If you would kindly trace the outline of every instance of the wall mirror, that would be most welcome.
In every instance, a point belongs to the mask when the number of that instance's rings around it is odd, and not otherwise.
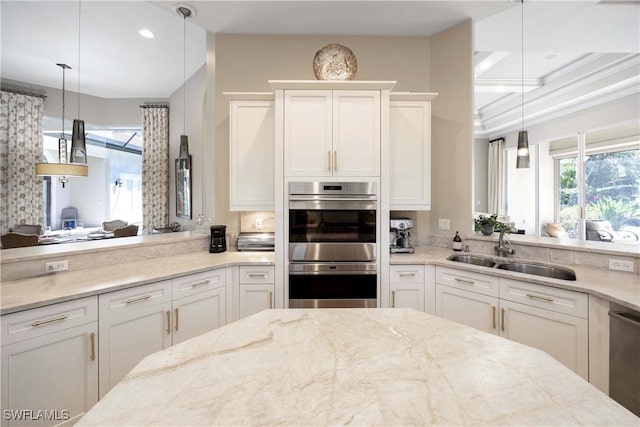
[[[550,243],[563,239],[593,241],[599,247],[637,253],[640,242],[640,104],[640,26],[638,19],[640,7],[637,3],[525,2],[499,14],[480,21],[475,25],[475,96],[476,120],[474,148],[474,211],[507,215],[525,234],[547,238]],[[531,163],[530,169],[517,169],[515,165],[517,132],[523,127],[529,132]],[[500,157],[488,149],[490,141],[504,139]],[[488,195],[492,192],[501,194],[499,203]],[[498,160],[501,167],[492,167]]]

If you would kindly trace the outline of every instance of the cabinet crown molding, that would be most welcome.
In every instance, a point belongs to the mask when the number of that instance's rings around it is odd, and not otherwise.
[[[322,90],[330,90],[334,89],[339,90],[367,90],[390,90],[396,85],[397,81],[366,81],[346,80],[342,81],[326,80],[269,80],[268,83],[273,90],[311,90],[315,89]]]

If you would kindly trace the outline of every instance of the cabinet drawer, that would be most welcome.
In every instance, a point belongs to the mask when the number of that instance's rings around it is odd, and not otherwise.
[[[450,286],[474,292],[497,297],[499,293],[499,282],[497,277],[444,267],[436,267],[436,283]]]
[[[154,283],[103,294],[99,296],[99,300],[101,315],[103,315],[102,311],[127,310],[131,307],[135,307],[146,306],[161,303],[171,302],[171,280]]]
[[[172,280],[173,286],[173,299],[210,290],[225,286],[226,280],[226,268],[218,268],[213,270],[177,278]]]
[[[265,283],[274,283],[274,266],[240,266],[239,271],[239,284]]]
[[[584,293],[542,285],[518,281],[510,279],[500,278],[500,298],[502,299],[525,304],[586,319],[588,318],[588,295]]]
[[[2,346],[59,331],[98,320],[97,296],[85,298],[51,305],[45,307],[27,310],[2,316],[1,320],[2,328]]]
[[[390,281],[393,283],[424,283],[424,265],[390,265]]]

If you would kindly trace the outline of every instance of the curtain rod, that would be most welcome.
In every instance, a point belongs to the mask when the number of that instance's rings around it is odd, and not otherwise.
[[[6,88],[5,88],[0,89],[4,92],[12,93],[22,95],[36,97],[41,98],[46,100],[47,96],[43,94],[25,91],[21,90]]]
[[[492,140],[489,140],[489,144],[490,143],[500,140],[505,140],[505,138],[503,137],[498,137],[500,138],[496,138]]]
[[[169,108],[169,105],[165,104],[144,104],[139,106],[141,108]]]

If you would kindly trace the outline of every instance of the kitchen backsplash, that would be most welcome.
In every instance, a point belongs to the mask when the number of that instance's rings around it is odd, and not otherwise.
[[[241,212],[240,217],[240,232],[275,232],[275,215],[273,211],[258,211],[256,212]]]

